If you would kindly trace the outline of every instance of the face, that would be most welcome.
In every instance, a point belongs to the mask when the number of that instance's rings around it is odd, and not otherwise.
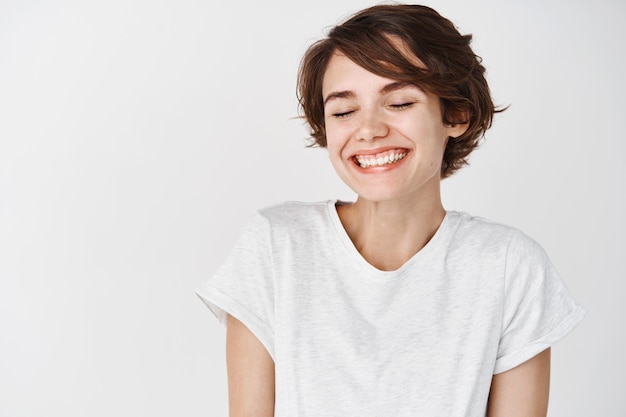
[[[414,85],[376,75],[359,66],[344,55],[336,52],[330,60],[323,78],[322,92],[324,101],[327,147],[333,167],[344,182],[363,199],[374,201],[383,201],[406,197],[424,198],[426,193],[439,193],[440,171],[447,138],[460,136],[466,130],[464,125],[447,126],[443,124],[440,105],[437,97],[420,89]]]

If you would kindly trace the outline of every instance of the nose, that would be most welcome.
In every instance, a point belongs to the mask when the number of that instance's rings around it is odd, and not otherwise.
[[[389,129],[385,121],[383,116],[377,108],[369,111],[362,111],[356,133],[356,139],[362,141],[372,141],[387,136]]]

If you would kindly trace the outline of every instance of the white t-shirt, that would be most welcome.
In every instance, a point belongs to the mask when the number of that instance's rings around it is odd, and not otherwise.
[[[542,248],[518,230],[459,212],[448,211],[439,229],[427,245],[396,271],[381,271],[369,264],[356,249],[341,224],[334,201],[315,203],[286,203],[262,210],[251,219],[228,258],[213,277],[196,292],[223,323],[228,313],[244,323],[259,339],[274,360],[276,384],[275,415],[279,417],[373,416],[407,416],[484,417],[492,376],[519,365],[558,341],[581,321],[585,313],[561,281]]]

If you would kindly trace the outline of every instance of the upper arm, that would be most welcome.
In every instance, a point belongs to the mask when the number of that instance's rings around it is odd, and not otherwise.
[[[547,413],[550,375],[550,347],[531,359],[508,371],[493,376],[488,407],[488,417],[545,417]]]
[[[237,417],[253,416],[258,417],[272,417],[274,413],[274,400],[275,390],[274,363],[270,355],[262,344],[247,327],[234,317],[228,315],[226,346],[230,417]]]

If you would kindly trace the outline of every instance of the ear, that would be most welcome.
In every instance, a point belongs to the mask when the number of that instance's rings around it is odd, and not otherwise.
[[[456,138],[460,136],[466,132],[469,127],[469,116],[468,112],[455,112],[447,116],[451,116],[450,122],[445,124],[445,127],[447,131],[448,137]]]
[[[446,128],[448,137],[457,138],[465,133],[469,127],[469,123],[465,122],[467,123],[453,123],[445,126]]]

